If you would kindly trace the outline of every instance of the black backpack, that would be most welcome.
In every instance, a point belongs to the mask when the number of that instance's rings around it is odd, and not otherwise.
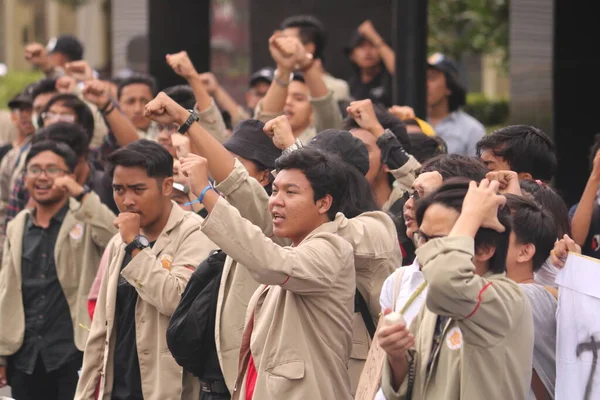
[[[169,349],[177,363],[185,369],[203,381],[214,381],[223,379],[216,348],[215,335],[214,336],[217,303],[220,283],[226,256],[224,252],[219,250],[214,252],[198,266],[192,275],[181,297],[179,304],[170,320],[166,337]]]

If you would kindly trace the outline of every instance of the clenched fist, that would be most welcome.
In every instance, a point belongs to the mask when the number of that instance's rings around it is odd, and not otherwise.
[[[279,70],[287,72],[292,72],[295,68],[298,62],[298,54],[300,50],[299,47],[303,47],[299,40],[294,37],[284,37],[279,34],[274,34],[269,40],[269,48],[272,58],[276,63]]]
[[[198,75],[198,74],[189,57],[186,51],[182,51],[174,54],[166,54],[166,60],[168,64],[173,70],[177,74],[187,80],[188,80]]]
[[[296,139],[293,135],[292,129],[289,121],[286,116],[280,116],[271,120],[266,123],[263,129],[266,134],[271,137],[275,146],[280,149],[284,150],[294,144]]]
[[[78,61],[69,62],[65,66],[65,71],[68,75],[73,77],[78,81],[89,81],[94,79],[93,71],[91,67],[86,60],[80,60]]]
[[[190,191],[196,196],[200,196],[203,190],[209,185],[208,170],[208,164],[206,159],[190,152],[187,157],[180,159],[181,166],[180,167],[180,173],[189,178]]]
[[[39,67],[43,70],[47,70],[52,67],[46,49],[42,44],[38,43],[31,43],[25,46],[25,59],[34,65]]]
[[[348,115],[352,117],[360,127],[368,131],[377,138],[384,133],[384,129],[378,120],[371,100],[367,99],[365,100],[355,101],[351,102],[347,109]]]
[[[83,192],[84,188],[74,179],[70,175],[66,175],[55,178],[53,183],[55,188],[62,190],[64,192],[68,193],[70,197],[77,197]]]
[[[56,80],[56,85],[55,83],[56,90],[60,93],[73,93],[75,90],[77,86],[77,81],[72,77],[67,75],[63,75]]]
[[[127,212],[123,212],[118,215],[114,222],[114,225],[119,231],[122,239],[125,244],[129,244],[134,240],[136,236],[140,235],[140,215],[136,213]]]
[[[178,104],[162,91],[156,97],[146,105],[144,115],[148,118],[153,120],[160,124],[166,125],[174,123],[180,125],[184,124],[187,120],[190,114],[188,111]]]
[[[83,95],[84,99],[93,104],[100,109],[107,105],[110,100],[110,92],[109,87],[107,83],[99,80],[92,80],[87,82],[86,81],[83,91]]]

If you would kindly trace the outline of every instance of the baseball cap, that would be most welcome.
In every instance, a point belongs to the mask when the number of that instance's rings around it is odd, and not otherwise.
[[[50,39],[47,46],[47,51],[50,53],[61,53],[67,56],[70,61],[75,61],[82,60],[84,51],[83,46],[79,40],[75,36],[66,34],[58,37]]]
[[[244,158],[260,164],[272,170],[275,169],[275,160],[281,156],[281,150],[274,145],[272,139],[267,136],[264,132],[264,123],[258,120],[248,119],[238,123],[233,130],[232,136],[222,145],[228,150]]]
[[[273,81],[274,77],[274,69],[271,67],[264,67],[253,73],[250,77],[249,85],[250,87],[254,85],[260,81],[262,81],[266,82],[270,84]]]
[[[436,69],[449,76],[457,83],[459,83],[459,74],[458,67],[454,61],[447,57],[442,53],[436,52],[429,56],[428,61],[428,66]]]
[[[33,100],[30,94],[25,90],[18,94],[11,99],[8,103],[8,107],[11,109],[32,108],[33,104]]]
[[[347,163],[357,168],[362,175],[366,175],[370,168],[369,156],[368,151],[364,143],[359,139],[354,137],[350,132],[336,129],[328,129],[319,133],[309,142],[309,146],[314,146],[324,151],[337,154]]]

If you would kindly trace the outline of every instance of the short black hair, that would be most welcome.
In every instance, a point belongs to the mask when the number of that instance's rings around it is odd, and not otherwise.
[[[532,126],[526,125],[512,125],[495,131],[481,139],[477,144],[477,153],[480,157],[483,150],[489,150],[493,152],[495,156],[503,158],[510,166],[511,170],[520,173],[530,173],[533,179],[537,179],[548,182],[553,178],[557,168],[557,160],[555,152],[555,146],[551,139],[541,130]]]
[[[292,16],[287,18],[282,22],[280,27],[282,30],[288,28],[298,28],[301,42],[305,45],[309,43],[313,43],[315,47],[313,58],[323,60],[325,47],[327,42],[327,33],[323,24],[319,19],[311,15],[298,15],[296,16]]]
[[[152,76],[140,74],[136,74],[136,75],[116,81],[113,78],[113,82],[118,85],[117,94],[117,99],[120,100],[122,93],[123,89],[127,86],[134,84],[143,84],[149,87],[151,92],[152,96],[156,96],[157,86],[156,80]]]
[[[509,238],[511,230],[511,217],[506,207],[498,210],[498,221],[505,227],[505,231],[501,233],[489,228],[479,228],[475,236],[475,250],[482,248],[496,248],[494,254],[490,260],[489,270],[496,274],[504,273],[506,269],[506,259],[509,243]],[[419,226],[422,225],[425,213],[429,207],[435,204],[439,204],[457,211],[461,214],[464,199],[468,191],[469,185],[471,180],[466,178],[451,178],[444,182],[440,188],[430,195],[419,200],[417,204],[416,215],[416,219]]]
[[[162,91],[166,94],[177,103],[181,106],[186,109],[194,109],[196,101],[193,91],[190,86],[186,85],[176,85],[167,88]]]
[[[90,138],[82,127],[76,124],[65,122],[58,122],[47,127],[41,128],[36,134],[32,140],[32,144],[48,140],[66,144],[73,150],[77,158],[86,157],[89,153]]]
[[[406,125],[402,121],[379,104],[373,104],[373,106],[377,119],[384,129],[389,129],[396,137],[400,142],[406,152],[410,153],[412,149],[412,145],[406,129]],[[361,128],[357,122],[352,117],[348,116],[343,120],[342,129],[348,131]]]
[[[31,97],[33,101],[35,98],[42,94],[51,93],[57,93],[56,84],[56,79],[52,78],[46,78],[40,80],[36,82],[31,91]]]
[[[74,151],[66,144],[61,142],[57,142],[49,140],[43,140],[32,145],[27,155],[26,160],[26,165],[28,165],[32,158],[36,156],[45,151],[50,151],[54,153],[64,159],[66,165],[70,173],[74,172],[77,162],[77,158]]]
[[[58,94],[51,99],[46,106],[43,112],[47,112],[51,107],[53,105],[57,103],[62,103],[62,105],[73,110],[77,117],[77,124],[84,128],[85,131],[91,140],[93,136],[95,127],[94,118],[92,112],[85,102],[83,102],[80,98],[73,94],[67,93],[61,93],[63,94]],[[40,115],[40,127],[44,127],[43,120]]]
[[[356,168],[346,163],[336,154],[325,152],[315,147],[306,147],[276,159],[276,170],[297,169],[304,173],[314,192],[314,202],[329,194],[332,198],[332,204],[327,214],[330,220],[333,220],[338,212],[344,213],[347,218],[352,218],[366,211],[373,211],[377,209],[369,186],[365,179]]]
[[[533,271],[538,271],[550,255],[557,237],[556,236],[557,229],[551,214],[543,209],[542,206],[532,199],[524,196],[519,196],[506,194],[507,203],[512,215],[512,230],[515,234],[516,240],[519,244],[527,244],[532,243],[535,247],[535,253],[533,257]]]
[[[566,234],[571,236],[571,232],[570,221],[568,216],[569,212],[567,205],[561,196],[552,188],[546,184],[540,181],[539,182],[532,180],[520,180],[520,186],[524,195],[530,195],[535,201],[541,205],[543,209],[550,213],[553,217],[557,230],[556,237],[561,238]]]
[[[430,159],[423,164],[420,173],[436,171],[440,173],[444,180],[456,177],[464,177],[479,182],[486,177],[489,170],[479,159],[473,157],[469,157],[456,154],[443,154]]]
[[[155,142],[144,139],[140,139],[121,148],[110,154],[107,159],[108,165],[107,171],[112,180],[114,176],[114,171],[117,166],[130,167],[138,167],[144,169],[149,177],[161,179],[173,176],[173,157],[164,147]]]
[[[409,134],[412,146],[411,154],[419,163],[423,164],[434,157],[441,155],[447,154],[447,146],[445,141],[440,136],[428,136],[420,132]]]
[[[466,104],[466,92],[464,88],[453,78],[448,75],[450,74],[445,74],[446,78],[446,87],[450,90],[451,94],[448,98],[448,107],[450,112],[456,111],[462,107]]]

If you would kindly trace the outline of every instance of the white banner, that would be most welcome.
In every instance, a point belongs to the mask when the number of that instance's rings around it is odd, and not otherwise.
[[[600,399],[600,260],[572,253],[568,256],[565,267],[557,274],[556,282],[559,286],[559,297],[557,313],[557,342],[556,365],[557,369],[556,392],[556,400],[587,400]]]

